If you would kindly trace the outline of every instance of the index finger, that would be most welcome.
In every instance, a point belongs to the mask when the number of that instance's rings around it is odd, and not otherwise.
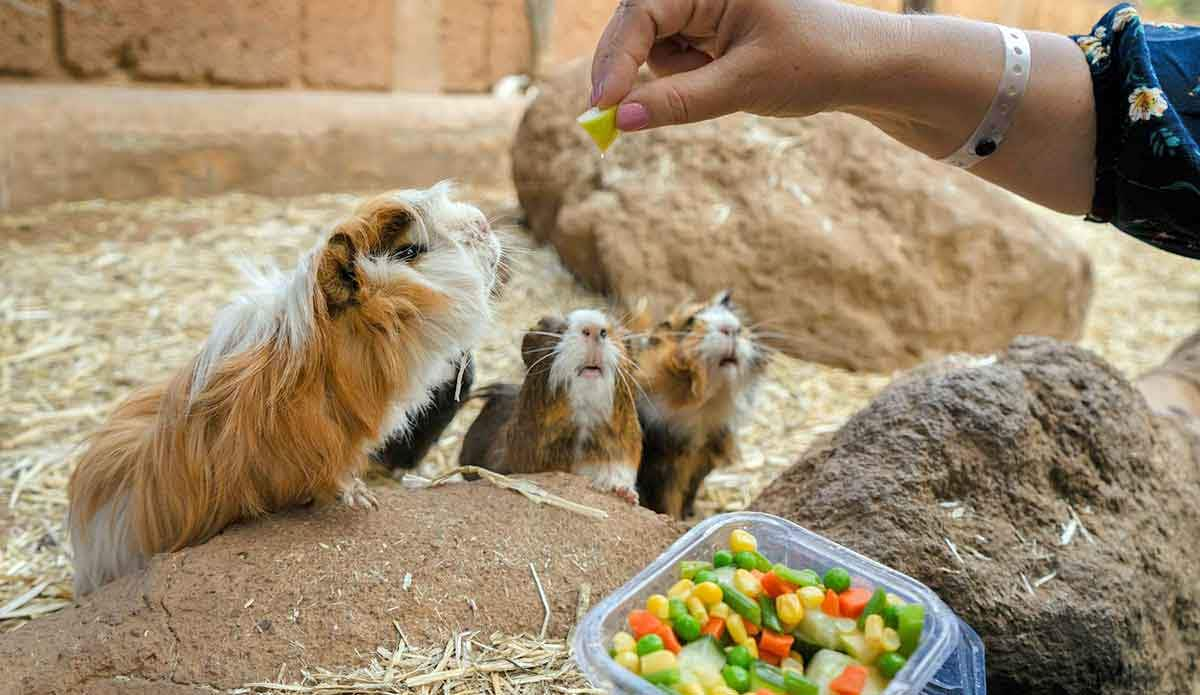
[[[636,82],[638,71],[648,58],[656,40],[682,32],[698,0],[621,0],[600,39],[593,59],[591,72],[592,88],[591,101],[593,105],[607,108],[620,102],[632,89]]]

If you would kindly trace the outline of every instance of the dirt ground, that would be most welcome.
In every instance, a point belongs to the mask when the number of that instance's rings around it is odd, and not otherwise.
[[[274,199],[233,194],[202,200],[155,200],[132,203],[95,202],[60,205],[0,217],[0,439],[0,619],[0,630],[20,629],[28,618],[52,613],[69,604],[70,566],[63,524],[66,484],[78,443],[134,386],[165,376],[188,359],[204,337],[213,315],[239,286],[235,262],[272,260],[287,266],[356,201],[351,195]],[[1200,325],[1200,277],[1193,262],[1163,254],[1109,229],[1062,218],[1062,232],[1082,240],[1094,258],[1097,287],[1083,345],[1097,352],[1130,377],[1162,361],[1173,345]],[[778,358],[740,430],[742,463],[709,477],[697,508],[704,514],[743,508],[817,437],[833,431],[891,380],[891,375],[855,373]],[[520,376],[517,346],[521,331],[544,313],[608,303],[580,288],[547,249],[528,248],[516,256],[517,271],[498,313],[503,319],[477,354],[479,385]],[[530,244],[519,228],[520,213],[510,189],[464,190],[464,197],[479,202],[500,224],[509,223],[515,241]],[[454,465],[461,436],[476,411],[469,404],[427,460],[421,473],[429,475]],[[37,596],[6,612],[5,604],[40,586]],[[376,475],[374,485],[399,484]]]

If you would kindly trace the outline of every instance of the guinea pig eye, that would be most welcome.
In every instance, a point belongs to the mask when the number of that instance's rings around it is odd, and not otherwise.
[[[389,259],[394,261],[405,262],[412,260],[428,251],[426,246],[419,244],[404,244],[392,250],[389,254]]]
[[[693,314],[686,320],[683,327],[686,329],[690,329],[694,326],[696,318]]]

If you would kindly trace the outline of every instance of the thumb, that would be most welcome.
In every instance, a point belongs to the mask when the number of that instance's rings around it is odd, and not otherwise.
[[[732,53],[695,69],[652,80],[635,87],[621,103],[616,113],[616,125],[620,131],[633,131],[664,126],[699,122],[736,112],[746,106],[738,100],[745,95],[745,88],[737,78],[737,59]]]

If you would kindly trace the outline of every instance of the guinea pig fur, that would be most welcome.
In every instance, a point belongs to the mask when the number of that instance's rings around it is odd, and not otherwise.
[[[627,355],[623,328],[600,311],[578,310],[564,318],[545,318],[523,336],[522,355],[527,370],[523,385],[497,384],[480,391],[487,402],[465,437],[459,463],[510,474],[565,471],[587,477],[597,489],[613,492],[632,503],[637,501],[635,486],[643,441],[635,404],[636,375]]]
[[[372,459],[399,475],[418,466],[455,417],[470,393],[474,383],[475,370],[472,354],[468,352],[447,363],[446,374],[433,388],[428,404],[410,417],[407,427],[389,435],[381,448],[372,454]]]
[[[719,292],[706,303],[683,304],[653,329],[635,353],[644,393],[637,405],[644,436],[642,459],[638,477],[638,489],[642,503],[653,510],[679,518],[690,515],[700,483],[714,468],[732,463],[737,455],[734,428],[766,366],[767,353],[744,323],[728,291]],[[652,323],[644,319],[637,320],[642,328]]]
[[[387,433],[405,430],[412,414],[424,407],[448,360],[475,344],[491,324],[491,296],[502,248],[477,208],[454,200],[448,183],[427,189],[402,191],[370,199],[332,230],[289,272],[251,273],[249,289],[221,312],[197,357],[166,382],[149,386],[130,396],[90,438],[69,484],[69,525],[74,554],[77,596],[144,565],[149,556],[204,542],[231,523],[311,501],[320,504],[338,500],[350,506],[374,506],[374,501],[357,476]]]

